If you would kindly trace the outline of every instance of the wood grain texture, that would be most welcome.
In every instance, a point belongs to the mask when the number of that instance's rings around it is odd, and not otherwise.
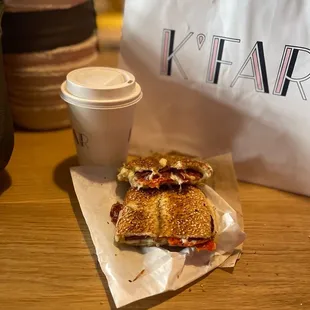
[[[39,133],[25,132],[16,132],[16,143],[12,158],[5,172],[0,175],[0,310],[36,310],[73,309],[94,310],[115,308],[104,276],[100,270],[88,230],[82,215],[74,193],[68,168],[76,164],[75,153],[71,130],[60,131]],[[207,276],[176,292],[171,292],[139,301],[124,308],[129,309],[205,309],[216,310],[237,308],[241,310],[256,309],[310,309],[310,199],[308,198],[250,184],[239,183],[239,188],[247,237],[241,259],[233,270],[216,270]],[[116,62],[116,53],[102,55],[102,62],[114,66]]]

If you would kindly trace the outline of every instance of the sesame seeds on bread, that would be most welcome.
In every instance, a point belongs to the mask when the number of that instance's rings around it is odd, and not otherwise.
[[[116,242],[140,246],[168,245],[168,238],[189,239],[196,239],[213,240],[216,233],[216,219],[213,205],[199,188],[188,184],[181,189],[176,188],[139,190],[134,188],[129,189],[124,200],[124,207],[120,214],[116,227],[115,238]]]

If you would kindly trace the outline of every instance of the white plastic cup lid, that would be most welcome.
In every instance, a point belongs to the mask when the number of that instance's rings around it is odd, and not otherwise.
[[[60,95],[63,100],[71,104],[97,108],[107,107],[105,108],[114,108],[134,104],[141,99],[142,93],[140,85],[136,82],[133,74],[122,69],[105,67],[85,67],[71,71],[67,76],[66,80],[61,86],[61,91]]]

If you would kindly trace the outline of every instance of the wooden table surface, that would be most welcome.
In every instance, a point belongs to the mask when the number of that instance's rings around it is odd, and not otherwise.
[[[106,280],[99,267],[89,233],[75,196],[69,173],[69,167],[76,164],[74,143],[70,129],[51,132],[16,132],[14,153],[6,171],[0,175],[0,310],[17,309],[30,310],[73,309],[93,310],[115,308]],[[133,303],[124,309],[145,309],[153,307],[157,309],[239,309],[310,309],[310,199],[300,196],[254,185],[240,183],[239,187],[247,236],[242,257],[233,271],[216,270],[199,281],[176,292],[170,292]],[[116,57],[114,52],[103,54],[103,63],[112,66],[116,64]]]

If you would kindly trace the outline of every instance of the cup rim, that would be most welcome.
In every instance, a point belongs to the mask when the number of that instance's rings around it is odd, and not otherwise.
[[[88,100],[83,98],[79,98],[73,95],[67,91],[65,85],[66,85],[66,81],[65,81],[61,84],[60,91],[60,96],[66,103],[84,108],[90,109],[107,110],[114,110],[128,107],[137,103],[141,100],[143,96],[143,92],[141,90],[139,95],[133,100],[118,104],[114,105],[112,104],[120,100],[109,100],[110,105],[102,102],[104,101],[100,100]]]

